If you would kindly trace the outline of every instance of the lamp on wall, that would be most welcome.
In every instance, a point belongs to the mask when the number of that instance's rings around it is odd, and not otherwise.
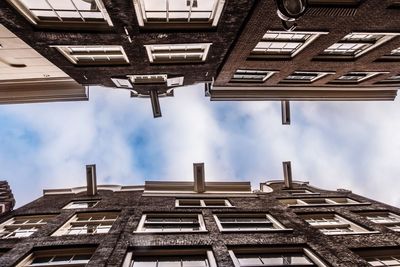
[[[297,25],[294,21],[300,17],[305,13],[307,6],[307,0],[276,0],[277,6],[277,13],[282,22],[282,24],[285,30],[290,31],[294,30],[295,29]],[[289,22],[293,24],[290,27]]]

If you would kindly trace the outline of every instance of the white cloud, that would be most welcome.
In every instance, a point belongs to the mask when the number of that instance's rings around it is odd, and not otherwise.
[[[194,86],[177,89],[174,98],[161,99],[163,118],[152,119],[150,100],[146,99],[131,99],[128,92],[114,89],[97,88],[91,91],[91,100],[86,102],[4,106],[0,107],[0,120],[3,125],[0,135],[0,141],[4,144],[0,148],[0,177],[10,181],[19,205],[23,204],[40,195],[43,188],[83,186],[85,179],[84,164],[97,163],[99,183],[141,184],[146,179],[192,180],[192,162],[206,162],[206,176],[208,180],[252,180],[254,188],[260,181],[282,178],[281,161],[291,160],[295,178],[308,180],[314,185],[328,189],[348,188],[363,195],[396,205],[400,205],[398,190],[400,182],[397,178],[400,174],[400,141],[396,135],[400,130],[400,108],[397,102],[364,102],[360,103],[326,102],[306,102],[292,103],[292,126],[282,126],[280,120],[280,104],[276,102],[209,102],[201,88]]]

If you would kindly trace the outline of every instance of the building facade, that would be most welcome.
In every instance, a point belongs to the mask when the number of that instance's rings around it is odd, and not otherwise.
[[[147,97],[151,99],[155,118],[161,115],[158,97],[173,96],[173,88],[199,83],[204,83],[207,94],[215,100],[394,100],[400,81],[400,68],[398,63],[400,56],[399,6],[397,0],[308,0],[307,12],[298,19],[298,27],[291,31],[285,31],[277,14],[277,3],[272,0],[239,0],[235,1],[217,0],[198,1],[140,0],[67,0],[60,3],[53,1],[6,0],[0,2],[0,24],[43,57],[62,72],[63,77],[70,79],[82,86],[98,85],[129,90],[132,97]],[[20,58],[16,51],[14,55],[4,54],[5,49],[0,49],[0,67],[7,68],[9,72],[40,67]],[[29,92],[25,101],[46,101],[46,98],[29,98]],[[48,80],[53,76],[41,71],[39,76]],[[74,93],[70,100],[84,98],[82,91],[78,98]],[[0,75],[0,85],[10,81],[4,80]],[[15,91],[14,87],[8,87],[8,94]],[[51,100],[69,100],[60,96]],[[18,84],[29,88],[32,84]]]
[[[398,266],[400,262],[400,209],[354,194],[346,190],[329,191],[320,189],[303,182],[293,182],[289,190],[281,180],[261,183],[260,190],[252,191],[249,182],[204,182],[200,174],[194,182],[148,182],[143,186],[96,186],[94,191],[86,187],[51,190],[45,190],[43,196],[1,218],[0,225],[0,266],[90,266],[147,267],[180,266],[212,267],[219,266],[350,266]]]
[[[0,181],[0,214],[8,213],[8,212],[12,210],[15,204],[15,200],[11,189],[7,181]]]

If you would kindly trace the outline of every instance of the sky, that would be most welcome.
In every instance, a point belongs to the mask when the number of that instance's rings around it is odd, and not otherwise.
[[[258,189],[259,183],[269,180],[282,179],[282,161],[292,161],[293,179],[308,181],[314,186],[331,190],[342,188],[349,189],[358,194],[399,207],[400,203],[400,137],[400,108],[399,101],[389,102],[291,102],[292,122],[290,126],[281,124],[280,102],[211,102],[209,98],[205,98],[203,87],[198,85],[175,89],[175,97],[160,99],[163,116],[154,120],[149,99],[131,98],[128,91],[110,88],[90,87],[90,101],[53,103],[0,105],[0,179],[8,180],[19,207],[41,196],[44,189],[84,186],[86,181],[85,164],[96,164],[98,184],[141,185],[147,180],[193,180],[192,166],[193,162],[205,162],[206,181],[251,181],[253,189]]]

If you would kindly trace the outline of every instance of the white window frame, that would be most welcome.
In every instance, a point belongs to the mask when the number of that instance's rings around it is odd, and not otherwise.
[[[69,236],[84,235],[91,235],[106,234],[108,233],[119,216],[119,212],[91,212],[89,213],[77,213],[72,217],[64,224],[53,233],[52,236],[64,236],[71,235]],[[94,217],[99,216],[103,216],[102,220],[93,220],[88,216],[92,216]],[[107,232],[103,232],[99,233],[97,232],[99,228],[108,228]],[[104,217],[108,216],[113,216],[116,215],[115,219],[105,219]],[[80,228],[80,232],[73,234],[69,233],[74,228],[77,232]],[[87,233],[87,229],[92,228],[96,229],[91,233]],[[84,218],[88,217],[91,219],[85,220],[79,220],[80,218]],[[86,228],[86,233],[85,231]]]
[[[212,43],[185,43],[181,44],[164,44],[144,45],[145,49],[146,49],[149,61],[154,64],[163,64],[186,63],[194,63],[205,62]],[[169,50],[169,52],[159,53],[163,55],[167,54],[171,56],[176,55],[184,55],[185,59],[175,59],[171,58],[168,60],[156,60],[155,55],[159,54],[154,52],[154,48],[159,49]],[[202,56],[197,59],[187,59],[186,60],[186,56],[192,54],[198,54]],[[185,47],[184,52],[174,52],[174,47]],[[190,52],[190,49],[192,49],[201,46],[201,52]]]
[[[335,197],[325,198],[319,197],[313,198],[309,197],[311,198],[306,198],[296,199],[292,198],[284,199],[279,199],[280,202],[289,206],[290,207],[297,207],[318,206],[337,206],[346,205],[344,206],[351,205],[370,205],[370,203],[368,202],[359,202],[351,198],[347,197]],[[306,202],[308,200],[312,201],[316,199],[321,199],[325,200],[325,203],[318,203],[314,204]],[[346,202],[342,202],[341,200],[346,200]]]
[[[400,215],[387,211],[373,211],[369,212],[364,212],[358,213],[373,223],[377,224],[382,225],[394,231],[400,232]],[[377,217],[377,216],[382,218],[381,220],[377,219],[374,219],[373,216]],[[386,220],[383,218],[391,218],[393,219],[384,221]]]
[[[168,75],[166,74],[152,74],[150,75],[128,75],[128,77],[130,80],[132,84],[153,84],[158,83],[163,84],[167,82]]]
[[[325,213],[323,214],[309,214],[299,215],[312,227],[318,229],[325,235],[347,235],[362,234],[366,234],[377,233],[377,231],[371,231],[335,213]],[[348,232],[347,231],[343,232],[339,231],[328,231],[334,229],[341,229],[352,230]]]
[[[376,248],[376,250],[371,250],[374,248],[368,248],[365,250],[357,251],[355,252],[372,266],[380,266],[382,267],[387,266],[399,266],[400,262],[400,251],[398,247],[393,247],[395,248],[386,248],[384,249]],[[396,262],[397,260],[396,265],[393,265],[395,260]],[[389,261],[391,264],[389,265]],[[378,263],[380,264],[382,265],[378,265]]]
[[[115,65],[128,64],[129,60],[125,52],[123,47],[119,45],[54,45],[49,47],[55,48],[63,55],[72,63],[76,65]],[[87,62],[79,62],[74,53],[71,49],[77,49],[77,48],[81,49],[85,49],[89,52],[85,55],[77,55],[80,56],[89,56],[93,58],[93,61]],[[112,52],[120,54],[111,54],[107,55],[106,52],[107,49],[113,49],[117,50]],[[118,61],[111,61],[110,58],[114,56],[123,57]],[[100,48],[104,49],[104,54],[97,51],[90,52],[90,49],[100,49]],[[109,60],[108,61],[104,60],[97,60],[94,58],[101,58],[106,56]]]
[[[334,82],[353,83],[360,83],[366,80],[381,74],[385,74],[389,72],[363,72],[351,71],[353,72],[349,72],[346,74],[341,76],[334,80]],[[343,77],[350,76],[352,76],[352,73],[356,78],[357,74],[366,74],[366,76],[362,77],[359,79],[343,79]]]
[[[310,249],[302,247],[295,247],[279,248],[267,247],[265,248],[241,248],[237,249],[233,248],[228,250],[230,256],[234,264],[234,267],[243,267],[266,266],[272,266],[270,265],[241,265],[238,259],[237,254],[265,254],[278,255],[282,254],[282,256],[287,255],[299,254],[303,254],[307,258],[313,262],[311,266],[315,265],[319,267],[327,267]],[[273,266],[279,266],[278,264]],[[287,266],[286,264],[281,266]]]
[[[24,4],[19,0],[6,0],[31,23],[35,25],[47,27],[51,28],[52,26],[59,25],[63,25],[67,26],[74,25],[81,27],[96,27],[96,25],[101,25],[103,24],[108,27],[112,27],[113,24],[109,15],[102,1],[100,0],[95,0],[96,5],[103,17],[104,21],[96,20],[90,20],[86,21],[84,17],[80,13],[77,7],[73,4],[76,8],[76,12],[80,15],[79,19],[71,21],[70,19],[64,21],[62,17],[58,14],[56,9],[52,9],[56,16],[52,19],[46,20],[42,20],[38,17],[32,12],[32,8],[30,8]],[[50,4],[48,5],[52,8]]]
[[[194,198],[192,199],[188,198],[186,199],[176,199],[175,202],[175,207],[180,208],[234,208],[234,207],[230,202],[229,200],[225,199],[198,199]],[[180,205],[180,201],[196,201],[197,199],[200,203],[199,207],[195,205],[191,206],[184,206]],[[206,202],[209,201],[223,201],[225,205],[224,206],[218,205],[207,205]]]
[[[273,75],[278,72],[276,71],[264,70],[248,69],[240,68],[242,69],[237,69],[234,74],[230,81],[231,82],[247,82],[262,83],[269,79],[269,78]],[[265,76],[261,79],[257,79],[251,78],[249,77],[253,75],[260,76]],[[234,76],[243,76],[242,78],[238,78]],[[244,72],[242,73],[237,73],[239,72]]]
[[[214,214],[213,216],[216,223],[218,227],[220,232],[266,232],[287,231],[292,231],[292,229],[287,228],[282,225],[279,221],[274,218],[269,214],[249,214],[245,213],[241,214],[237,213],[222,213],[220,214]],[[265,218],[271,222],[273,229],[239,229],[229,229],[223,227],[223,223],[221,223],[220,218],[227,217],[232,217],[237,216],[237,218],[251,218],[252,216],[255,218],[260,218],[260,215],[264,216]],[[240,225],[245,223],[241,222],[234,222],[230,224],[235,224]],[[250,222],[245,222],[246,225]],[[257,224],[261,224],[263,223],[259,223]]]
[[[216,27],[222,14],[223,9],[225,4],[225,0],[215,0],[213,10],[211,10],[211,17],[207,20],[190,20],[190,14],[187,21],[179,20],[169,20],[167,14],[166,21],[152,21],[147,19],[145,7],[143,0],[133,0],[135,11],[138,21],[140,27],[150,27],[177,28],[208,27]],[[190,4],[191,3],[193,3],[193,0],[191,0]],[[168,13],[167,9],[165,12]]]
[[[20,216],[15,216],[8,220],[4,222],[0,225],[0,231],[1,239],[18,238],[23,238],[28,237],[35,233],[43,226],[47,224],[47,222],[55,217],[55,215],[24,215]],[[29,235],[23,236],[12,236],[16,233],[30,233]],[[17,224],[13,223],[19,220],[24,220],[25,219],[24,223]],[[30,223],[29,220],[40,220],[34,223]],[[6,232],[10,232],[8,234],[2,235]]]
[[[157,263],[157,259],[165,257],[175,256],[179,257],[180,256],[193,256],[195,257],[200,255],[205,257],[207,259],[209,267],[217,267],[216,261],[212,249],[199,249],[191,248],[185,249],[187,248],[179,249],[147,249],[147,247],[145,251],[141,251],[138,249],[132,249],[132,251],[128,252],[123,263],[122,267],[131,267],[135,256],[142,257],[153,257]]]
[[[72,201],[67,204],[67,205],[62,208],[64,209],[86,209],[95,207],[99,202],[99,200],[72,200]],[[74,207],[74,205],[79,205],[81,203],[96,203],[93,206],[89,207]]]
[[[284,57],[288,57],[293,58],[321,35],[329,33],[327,32],[310,32],[304,31],[300,32],[296,31],[289,32],[285,31],[267,31],[267,33],[263,36],[262,40],[258,42],[256,46],[252,51],[249,58],[267,58],[272,57],[270,58],[278,57],[276,58]],[[268,51],[268,49],[280,50],[277,48],[270,48],[274,46],[274,42],[276,46],[278,43],[286,45],[292,43],[298,43],[298,46],[292,49],[292,52],[288,53],[283,53]],[[299,35],[311,35],[303,41],[299,39],[294,38],[296,34]],[[284,36],[287,35],[293,35],[294,37],[287,39],[279,39],[279,36]],[[270,43],[269,47],[264,49],[260,47],[264,43]],[[267,36],[277,34],[276,38],[270,38]]]
[[[293,73],[288,76],[283,80],[280,82],[289,83],[312,83],[322,78],[328,76],[326,75],[331,75],[335,74],[335,72],[331,72],[313,71],[294,71]],[[316,75],[314,78],[310,79],[289,79],[289,77],[294,76],[310,76],[315,74]]]
[[[400,33],[380,33],[352,32],[343,37],[341,40],[333,44],[324,50],[320,56],[323,57],[344,57],[357,58],[365,54],[383,44],[394,38],[400,34]],[[347,53],[335,52],[336,48],[333,47],[339,46],[343,46],[345,44],[354,44],[354,46],[360,46],[359,48],[355,49],[354,53],[349,54]],[[354,39],[352,43],[351,41],[353,36],[358,36],[356,35],[363,36],[367,36],[363,39],[363,38]],[[376,40],[371,40],[370,36],[384,36]]]
[[[163,233],[167,234],[172,233],[192,233],[207,232],[203,216],[200,214],[175,213],[171,214],[164,214],[166,213],[160,214],[155,214],[151,213],[153,214],[143,214],[140,220],[139,224],[135,233]],[[146,231],[145,229],[146,221],[149,215],[150,216],[154,216],[168,218],[196,218],[199,225],[199,230],[193,230],[185,229],[187,230],[170,231],[156,230]],[[183,222],[174,222],[173,224],[179,225],[180,224],[186,224]],[[166,222],[164,223],[157,223],[160,224],[170,224],[172,223]]]
[[[34,251],[15,266],[20,267],[36,266],[40,267],[45,266],[61,266],[59,261],[52,264],[51,262],[36,264],[31,263],[38,257],[52,257],[51,260],[52,260],[57,256],[63,256],[68,255],[72,257],[76,255],[87,255],[91,254],[93,256],[95,248],[78,247],[73,249],[67,248],[62,249],[40,250]],[[62,266],[68,266],[66,265],[77,266],[85,266],[90,260],[91,259],[87,260],[74,261],[66,262],[62,262]]]

